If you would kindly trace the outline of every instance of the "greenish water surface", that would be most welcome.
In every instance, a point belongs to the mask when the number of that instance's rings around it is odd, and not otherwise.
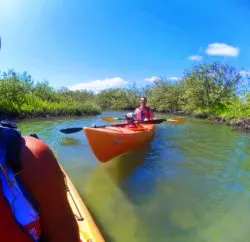
[[[189,119],[183,124],[177,125],[165,122],[157,126],[155,136],[150,144],[140,150],[128,153],[105,164],[98,162],[92,153],[83,132],[66,135],[59,132],[59,128],[89,126],[93,124],[103,124],[99,116],[91,116],[69,119],[65,118],[44,120],[32,120],[22,121],[17,123],[23,134],[37,133],[41,139],[50,145],[58,159],[72,179],[79,192],[91,211],[107,241],[128,242],[149,242],[153,241],[184,242],[250,242],[249,226],[250,222],[250,134],[234,131],[231,127],[212,124],[206,121]],[[106,112],[101,115],[111,115],[120,117],[126,112]],[[158,117],[169,117],[157,114]]]

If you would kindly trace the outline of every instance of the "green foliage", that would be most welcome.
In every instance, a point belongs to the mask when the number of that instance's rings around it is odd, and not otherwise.
[[[3,114],[21,117],[34,116],[48,116],[71,115],[94,114],[100,113],[102,109],[127,110],[134,110],[139,104],[139,97],[146,95],[148,99],[148,103],[151,108],[157,111],[163,112],[186,111],[198,114],[206,114],[205,116],[214,115],[228,119],[238,117],[243,117],[250,116],[250,94],[246,87],[246,76],[243,76],[243,72],[230,65],[218,62],[208,64],[204,63],[193,66],[190,70],[185,71],[182,80],[174,82],[163,78],[143,88],[138,88],[134,82],[129,88],[112,88],[104,90],[97,94],[89,91],[72,91],[65,87],[56,90],[49,85],[48,81],[44,81],[35,83],[27,72],[21,73],[17,73],[12,70],[0,73],[0,115]]]
[[[104,90],[98,94],[97,93],[96,101],[99,106],[104,109],[108,109],[123,110],[135,109],[138,105],[138,101],[142,93],[136,86],[134,83],[130,88],[123,89],[119,88],[113,88]]]
[[[183,90],[182,86],[178,83],[171,83],[170,81],[162,79],[160,80],[155,82],[154,86],[148,88],[146,93],[148,97],[149,101],[149,104],[154,110],[162,112],[163,111],[176,111],[181,110],[181,108],[183,104],[183,97],[182,99]]]
[[[0,86],[0,93],[1,97],[0,102],[0,116],[25,117],[44,117],[51,116],[72,115],[95,114],[100,113],[100,107],[92,102],[94,98],[92,93],[78,91],[74,92],[67,89],[68,88],[63,88],[57,91],[50,87],[48,81],[38,82],[35,85],[30,76],[26,72],[19,74],[12,70],[7,73],[5,72],[1,73]]]
[[[199,109],[213,110],[222,109],[233,101],[236,95],[237,87],[240,83],[242,76],[240,75],[240,71],[233,67],[223,63],[216,62],[211,64],[201,64],[197,65],[191,70],[186,72],[184,76],[183,83],[185,91],[184,92],[184,99],[187,100],[185,107],[192,110]]]
[[[245,86],[246,78],[242,76],[242,72],[234,67],[224,63],[216,62],[210,64],[203,63],[203,64],[194,65],[192,69],[185,72],[183,79],[177,82],[173,82],[166,80],[163,78],[159,81],[154,82],[152,86],[148,88],[146,92],[149,100],[149,105],[158,111],[188,111],[197,114],[207,114],[204,116],[215,115],[227,118],[234,117],[241,117],[250,116],[250,95]]]
[[[51,102],[55,102],[59,101],[59,100],[55,94],[55,92],[52,87],[49,86],[49,82],[47,81],[43,81],[41,82],[37,82],[34,87],[32,91],[33,95],[43,100],[46,100]]]

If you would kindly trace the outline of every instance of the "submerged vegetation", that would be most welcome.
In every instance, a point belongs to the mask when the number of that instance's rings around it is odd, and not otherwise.
[[[221,121],[231,122],[239,124],[246,121],[250,114],[250,94],[248,90],[248,79],[247,72],[224,63],[219,62],[215,62],[210,64],[203,63],[195,65],[189,70],[185,71],[182,79],[174,82],[164,78],[163,77],[142,89],[138,89],[135,84],[128,88],[124,88],[106,89],[97,94],[89,91],[72,91],[64,87],[58,90],[50,87],[48,81],[38,82],[35,83],[27,72],[19,74],[12,70],[1,73],[0,88],[0,115],[3,116],[19,118],[28,117],[40,117],[70,115],[95,114],[99,113],[104,109],[110,109],[121,110],[134,109],[138,104],[138,99],[142,94],[148,97],[148,105],[156,111],[163,112],[185,114],[191,114],[203,118],[212,118]]]

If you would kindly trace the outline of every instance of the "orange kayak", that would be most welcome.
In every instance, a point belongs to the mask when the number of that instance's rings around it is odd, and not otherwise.
[[[154,134],[155,129],[155,125],[149,124],[140,124],[137,128],[119,127],[115,127],[95,128],[85,127],[84,130],[88,143],[97,159],[101,162],[106,162],[115,157],[132,150],[139,148],[144,145],[148,143],[152,138]]]

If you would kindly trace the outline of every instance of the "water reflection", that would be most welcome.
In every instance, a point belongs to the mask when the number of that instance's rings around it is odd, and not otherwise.
[[[61,140],[61,144],[63,145],[67,145],[72,146],[70,145],[74,146],[82,144],[81,140],[79,139],[78,139],[71,137],[63,137]]]
[[[104,185],[105,188],[99,190],[98,194],[94,194],[98,196],[101,194],[103,200],[104,197],[109,197],[108,194],[112,194],[115,190],[120,189],[120,185],[137,169],[144,160],[148,151],[149,146],[145,146],[140,149],[135,150],[122,155],[113,159],[106,163],[99,163],[91,172],[88,179],[88,185],[90,189],[86,189],[86,193],[87,192],[93,191],[92,187],[95,186],[99,188]]]
[[[137,168],[145,159],[150,147],[151,146],[147,145],[139,149],[128,152],[127,153],[115,158],[111,160],[107,163],[102,165],[102,169],[104,169],[107,174],[109,174],[110,177],[115,184],[119,185]]]

